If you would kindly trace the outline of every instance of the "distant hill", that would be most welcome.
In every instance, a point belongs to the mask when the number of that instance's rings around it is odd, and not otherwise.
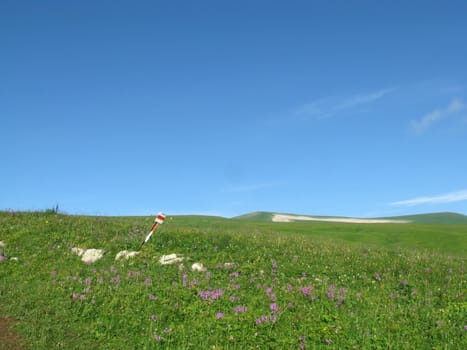
[[[259,212],[254,212],[234,217],[231,219],[236,219],[253,221],[272,222],[272,219],[274,214],[271,212],[265,212],[257,211]]]
[[[462,214],[447,212],[443,212],[439,213],[432,213],[412,215],[392,217],[388,217],[387,219],[407,220],[416,223],[433,223],[456,224],[467,224],[467,216]]]
[[[467,224],[467,216],[461,214],[445,212],[439,213],[432,213],[390,217],[368,218],[336,217],[328,216],[305,215],[264,212],[259,211],[246,214],[235,217],[232,219],[267,222],[285,222],[308,221],[354,223],[424,223],[453,224]]]

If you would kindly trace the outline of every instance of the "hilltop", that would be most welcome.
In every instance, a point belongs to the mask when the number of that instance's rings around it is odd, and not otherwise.
[[[234,217],[233,219],[266,222],[286,222],[309,221],[329,222],[352,223],[415,223],[426,224],[430,223],[445,224],[467,224],[467,216],[460,214],[447,212],[410,215],[389,217],[367,218],[342,217],[336,216],[327,216],[305,215],[282,213],[264,212],[258,211]]]

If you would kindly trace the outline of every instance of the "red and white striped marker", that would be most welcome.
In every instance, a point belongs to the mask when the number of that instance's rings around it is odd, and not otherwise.
[[[143,242],[142,241],[141,248],[142,248],[144,244],[148,242],[151,236],[157,228],[159,224],[163,224],[166,217],[161,211],[160,213],[158,213],[155,219],[150,231]]]

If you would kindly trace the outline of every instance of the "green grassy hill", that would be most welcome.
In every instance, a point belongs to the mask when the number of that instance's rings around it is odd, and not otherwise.
[[[374,219],[392,220],[396,220],[409,221],[412,223],[427,223],[450,224],[467,224],[467,216],[462,214],[445,212],[439,213],[434,213],[411,215],[388,217],[380,217]],[[272,218],[275,213],[269,212],[254,212],[246,214],[240,216],[234,217],[234,219],[243,220],[257,221],[268,222],[272,222]],[[321,216],[313,215],[309,215],[318,218],[326,219],[333,218],[342,218],[344,217]],[[296,214],[285,214],[287,215],[296,216],[301,216]]]
[[[243,220],[256,221],[268,222],[272,222],[273,213],[271,212],[264,212],[258,211],[260,212],[254,212],[234,217],[233,219]]]
[[[466,225],[424,224],[345,224],[322,222],[300,222],[280,223],[201,216],[169,216],[135,258],[116,262],[115,255],[122,250],[137,250],[154,220],[150,217],[96,217],[59,215],[51,213],[0,213],[0,240],[7,258],[0,259],[0,315],[10,318],[29,349],[279,349],[467,349],[466,315],[467,311],[467,282],[465,264],[467,245]],[[84,263],[71,251],[72,247],[105,249],[103,259],[91,264]],[[184,257],[183,265],[160,265],[160,256],[173,253]],[[190,268],[194,262],[203,263],[205,271],[195,271]]]
[[[386,219],[391,219],[406,220],[410,221],[414,223],[428,223],[451,224],[467,224],[467,216],[462,214],[445,212],[439,213],[430,213],[426,214],[410,215],[393,217],[389,217]]]

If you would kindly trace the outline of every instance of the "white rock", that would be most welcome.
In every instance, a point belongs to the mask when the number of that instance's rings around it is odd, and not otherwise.
[[[127,260],[136,256],[141,253],[137,251],[131,251],[123,250],[116,254],[115,260],[119,260],[119,259],[123,258]]]
[[[0,241],[0,247],[6,247],[7,245],[7,243],[3,241]]]
[[[79,256],[81,256],[81,260],[86,263],[93,263],[102,258],[104,254],[104,250],[100,249],[85,249],[74,247],[73,249],[72,247],[72,252],[76,253]]]
[[[174,253],[175,254],[164,255],[160,257],[159,262],[160,264],[165,265],[178,263],[182,262],[184,258]]]
[[[82,261],[88,263],[93,263],[98,260],[102,258],[104,254],[104,250],[100,249],[87,249],[83,255],[82,256]]]
[[[191,266],[191,270],[194,271],[204,272],[208,270],[207,269],[202,263],[196,262],[198,263],[195,263]]]

